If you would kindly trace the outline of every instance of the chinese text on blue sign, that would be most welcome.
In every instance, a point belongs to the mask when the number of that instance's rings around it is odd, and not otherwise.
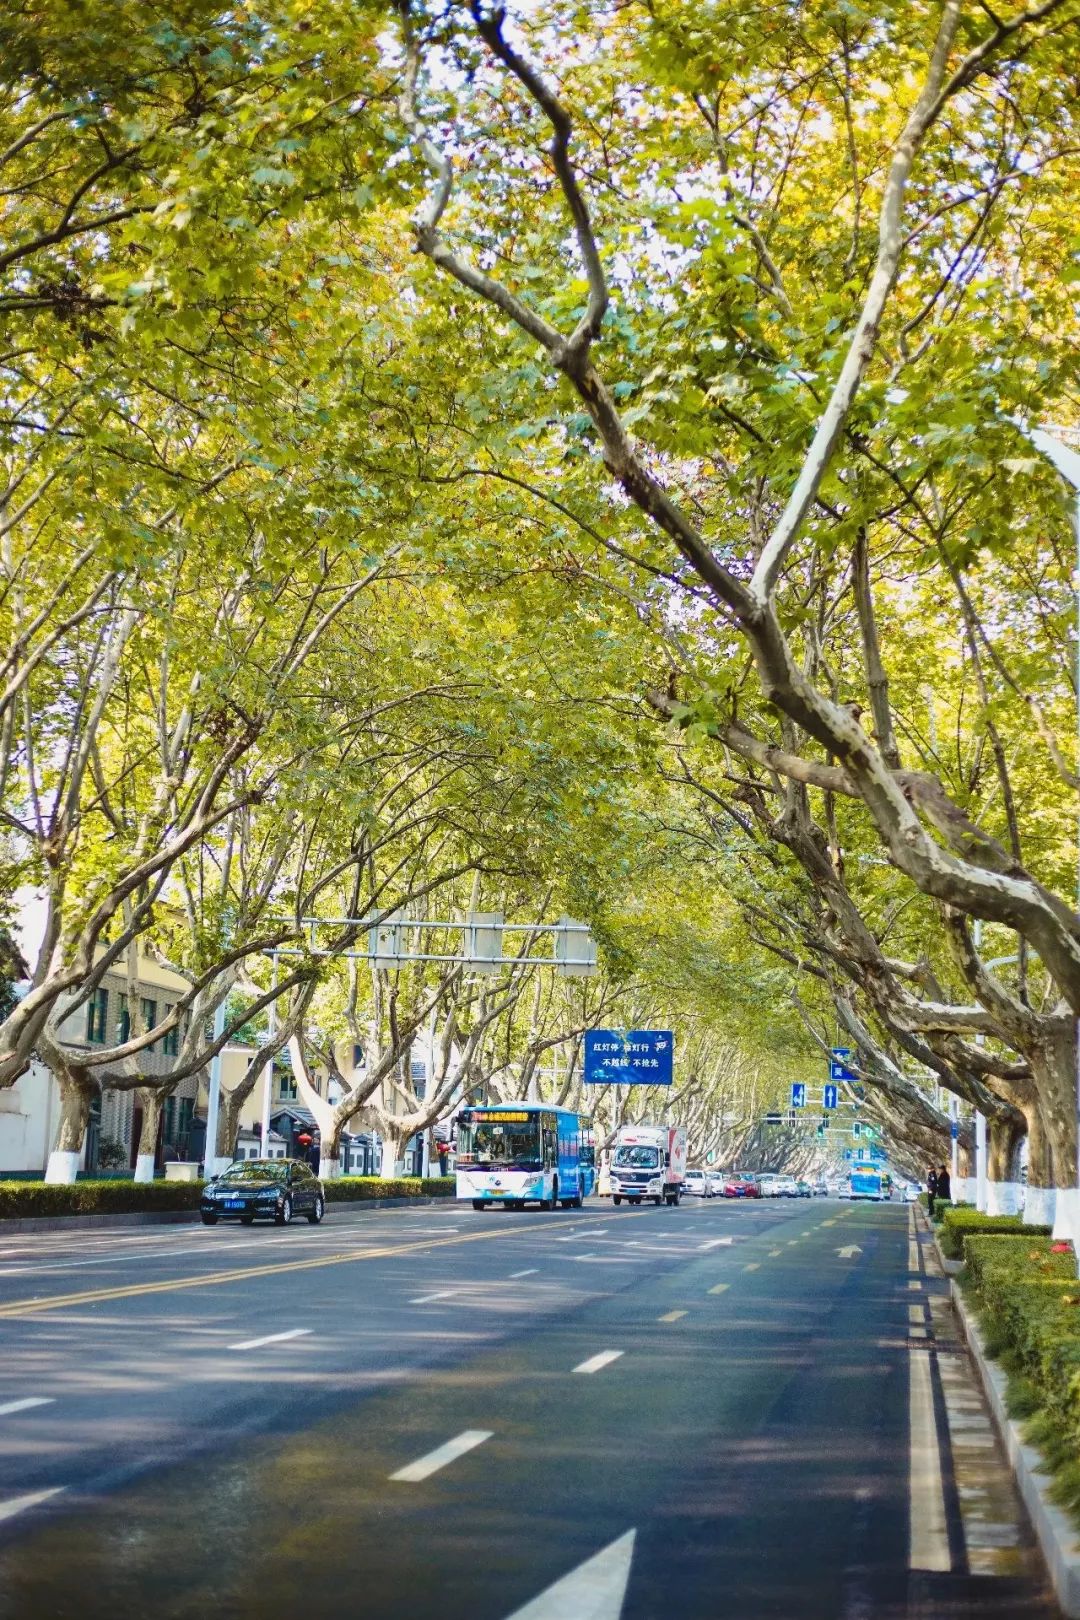
[[[829,1078],[833,1081],[855,1080],[855,1076],[846,1066],[844,1060],[850,1056],[850,1049],[844,1048],[833,1048],[830,1055]]]
[[[625,1031],[597,1029],[586,1031],[585,1038],[583,1080],[585,1084],[618,1084],[671,1085],[673,1081],[673,1035],[671,1031]]]

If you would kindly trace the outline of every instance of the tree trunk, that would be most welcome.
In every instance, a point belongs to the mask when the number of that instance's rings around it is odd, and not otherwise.
[[[336,1179],[340,1174],[341,1137],[343,1133],[345,1122],[335,1117],[328,1128],[320,1129],[320,1140],[319,1176],[323,1181]]]
[[[1032,1071],[1038,1097],[1040,1120],[1045,1138],[1050,1173],[1049,1182],[1053,1196],[1051,1209],[1044,1206],[1050,1202],[1036,1196],[1035,1205],[1040,1214],[1040,1225],[1052,1220],[1055,1239],[1080,1239],[1080,1232],[1076,1231],[1078,1194],[1077,1189],[1076,1032],[1072,1018],[1060,1020],[1053,1039],[1031,1052]]]
[[[157,1144],[164,1098],[163,1092],[157,1088],[140,1088],[137,1093],[143,1111],[134,1178],[135,1182],[152,1182],[154,1178]]]
[[[1025,1128],[1010,1116],[988,1118],[987,1182],[987,1212],[992,1215],[1010,1215],[1018,1213],[1021,1208],[1023,1192],[1018,1173],[1019,1156]]]
[[[75,1182],[84,1143],[91,1105],[97,1093],[97,1088],[91,1081],[62,1062],[53,1065],[60,1091],[60,1113],[58,1133],[55,1146],[50,1154],[45,1176],[46,1184],[71,1184]]]
[[[404,1147],[410,1133],[401,1133],[388,1126],[380,1131],[383,1141],[382,1162],[380,1172],[380,1179],[395,1179],[404,1175]]]

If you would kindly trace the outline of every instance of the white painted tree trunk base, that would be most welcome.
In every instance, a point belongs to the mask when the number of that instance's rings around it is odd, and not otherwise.
[[[205,1179],[209,1180],[221,1175],[228,1170],[234,1161],[230,1156],[220,1155],[205,1163],[204,1168]]]
[[[151,1154],[141,1154],[137,1155],[134,1177],[135,1183],[148,1183],[153,1182],[155,1169],[155,1156]]]
[[[44,1180],[47,1184],[68,1185],[75,1183],[81,1155],[76,1151],[53,1150],[50,1154]]]
[[[320,1180],[325,1181],[337,1179],[341,1173],[340,1160],[336,1158],[328,1158],[320,1156],[318,1173]]]
[[[1056,1195],[1052,1236],[1055,1241],[1072,1241],[1075,1248],[1080,1242],[1080,1192],[1075,1188],[1057,1188]]]
[[[953,1203],[973,1204],[975,1200],[975,1178],[958,1176],[951,1179],[953,1191]]]
[[[1026,1190],[1025,1209],[1025,1223],[1031,1225],[1046,1225],[1053,1226],[1055,1218],[1055,1189],[1029,1185]]]
[[[991,1215],[1015,1215],[1020,1213],[1022,1202],[1022,1188],[1020,1183],[1009,1181],[987,1181],[987,1213]]]

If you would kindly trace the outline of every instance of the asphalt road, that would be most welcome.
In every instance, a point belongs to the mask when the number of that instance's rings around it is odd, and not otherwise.
[[[684,1202],[680,1208],[476,1213],[469,1207],[330,1213],[322,1228],[186,1228],[0,1236],[0,1618],[131,1616],[407,1620],[712,1620],[721,1615],[808,1620],[933,1620],[1054,1615],[1025,1524],[947,1326],[939,1281],[928,1274],[908,1209],[822,1201]],[[990,1508],[980,1481],[997,1470]]]

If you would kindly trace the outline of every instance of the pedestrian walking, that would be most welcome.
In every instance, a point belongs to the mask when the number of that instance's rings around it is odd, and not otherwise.
[[[935,1198],[938,1186],[938,1175],[936,1170],[932,1166],[927,1175],[926,1182],[928,1197],[928,1212],[931,1218],[933,1218]]]
[[[947,1167],[943,1164],[937,1172],[936,1185],[936,1198],[939,1203],[951,1202],[951,1177]]]

